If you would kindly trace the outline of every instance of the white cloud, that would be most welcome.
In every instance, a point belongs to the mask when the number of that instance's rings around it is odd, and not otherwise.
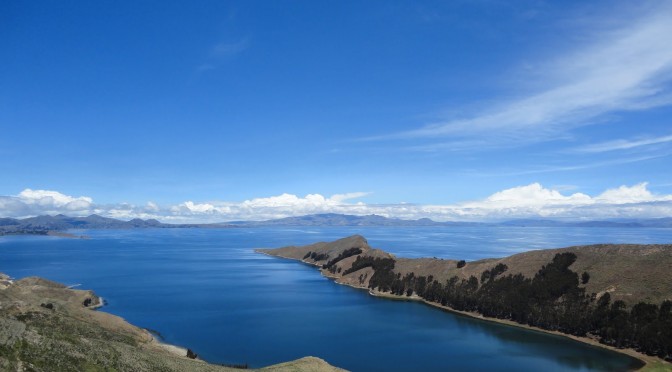
[[[432,206],[433,213],[441,213],[447,216],[454,215],[470,219],[492,219],[530,217],[552,217],[561,218],[594,219],[620,217],[663,217],[669,215],[672,211],[672,195],[657,195],[650,192],[647,188],[647,183],[642,183],[631,186],[621,186],[617,188],[607,190],[595,197],[582,193],[563,195],[561,191],[545,188],[537,182],[529,185],[516,187],[498,192],[480,201],[462,203],[450,206]]]
[[[159,206],[155,203],[151,201],[148,201],[146,206],[146,210],[155,212],[159,210]]]
[[[170,206],[160,206],[152,202],[139,206],[127,203],[108,205],[95,205],[90,197],[73,197],[54,191],[28,189],[15,196],[0,196],[0,217],[24,217],[37,215],[62,213],[79,216],[95,213],[119,219],[153,218],[166,222],[197,223],[222,222],[236,220],[261,220],[320,213],[338,213],[360,215],[374,214],[405,219],[431,218],[438,221],[470,221],[541,217],[576,219],[601,219],[622,217],[639,218],[666,217],[672,215],[672,195],[662,195],[651,192],[646,182],[628,186],[622,186],[610,189],[594,196],[579,192],[563,194],[562,190],[547,188],[538,183],[515,187],[496,192],[482,199],[447,205],[422,205],[405,203],[389,204],[367,204],[353,199],[364,197],[369,193],[356,193],[338,194],[328,197],[318,194],[309,194],[303,197],[287,193],[275,196],[251,199],[239,202],[214,201],[206,202],[188,201]]]
[[[93,200],[89,197],[82,196],[78,197],[69,196],[56,191],[25,189],[17,195],[0,197],[0,211],[5,211],[8,216],[24,216],[42,214],[67,213],[73,215],[83,215],[91,212],[93,204]]]
[[[535,93],[512,99],[505,99],[473,116],[430,124],[422,128],[369,139],[401,139],[422,138],[432,140],[438,137],[458,138],[487,138],[489,142],[509,145],[557,138],[563,133],[576,127],[595,123],[607,115],[623,111],[643,110],[672,104],[669,86],[672,76],[672,44],[668,41],[672,32],[672,2],[661,2],[653,11],[616,30],[603,31],[592,41],[574,51],[562,51],[562,57],[546,66],[538,75],[547,82],[546,86]],[[418,146],[433,151],[444,148],[445,144]]]
[[[60,207],[72,205],[74,204],[73,209],[77,207],[85,206],[87,207],[91,205],[92,199],[88,197],[77,197],[77,198],[60,193],[56,191],[26,189],[17,195],[17,197],[27,204],[34,204],[49,207]]]
[[[529,185],[509,189],[498,192],[485,199],[486,203],[510,206],[514,207],[524,205],[537,205],[556,204],[579,203],[583,203],[591,199],[588,195],[580,193],[576,193],[569,196],[564,196],[558,191],[544,188],[540,183],[534,183]]]
[[[205,203],[200,204],[196,204],[191,201],[186,201],[188,202],[183,203],[182,206],[191,212],[200,213],[211,213],[216,211],[216,209],[213,205]]]
[[[223,220],[244,219],[259,220],[318,213],[325,213],[349,208],[350,204],[344,202],[367,195],[369,193],[357,192],[356,193],[336,194],[330,197],[325,197],[319,194],[309,194],[303,197],[286,193],[275,196],[251,199],[240,202],[228,202],[216,201],[197,203],[189,201],[172,206],[168,208],[171,217],[176,218],[183,216],[190,216],[196,218],[203,217],[210,220],[223,221]]]
[[[653,195],[647,188],[648,183],[644,182],[631,187],[625,186],[620,186],[619,188],[607,190],[595,198],[596,201],[600,203],[622,204],[633,203],[638,203],[664,201],[672,201],[672,195]]]

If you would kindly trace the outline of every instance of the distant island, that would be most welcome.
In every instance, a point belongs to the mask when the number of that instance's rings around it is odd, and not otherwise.
[[[672,360],[672,282],[669,278],[672,265],[672,245],[596,245],[532,251],[498,259],[487,259],[470,262],[432,258],[399,258],[382,250],[372,248],[362,236],[357,235],[327,243],[323,242],[309,245],[256,250],[267,255],[298,260],[318,267],[323,275],[335,279],[338,283],[368,290],[370,294],[398,299],[417,300],[448,310],[474,317],[561,334],[585,342],[609,348],[633,356],[647,363],[647,368],[672,368],[668,362]]]
[[[672,218],[615,220],[601,221],[563,221],[548,219],[520,219],[496,222],[439,222],[426,218],[414,220],[407,220],[376,215],[369,215],[363,216],[327,213],[258,221],[235,221],[218,223],[198,224],[175,224],[163,223],[155,219],[134,219],[127,221],[95,215],[84,217],[73,217],[62,215],[46,215],[21,219],[9,218],[0,218],[0,235],[57,235],[66,236],[63,231],[75,229],[134,229],[157,228],[243,228],[283,226],[327,226],[393,227],[425,227],[490,226],[541,227],[588,227],[640,228],[644,227],[655,228],[672,228]]]
[[[103,301],[91,291],[70,289],[64,285],[37,277],[30,277],[15,281],[0,272],[0,370],[53,371],[173,371],[214,372],[237,371],[248,366],[243,364],[226,366],[210,364],[199,359],[196,353],[191,350],[162,343],[149,331],[130,324],[121,318],[104,312],[91,310],[102,305]],[[261,371],[282,372],[298,371],[333,372],[345,371],[330,365],[320,358],[306,357],[297,360],[266,367]]]

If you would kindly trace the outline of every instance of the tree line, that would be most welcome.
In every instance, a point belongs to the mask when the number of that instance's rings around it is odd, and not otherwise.
[[[342,268],[336,266],[336,262],[337,263],[346,258],[361,254],[363,252],[361,248],[357,247],[353,247],[343,251],[336,257],[330,260],[326,263],[322,265],[322,269],[326,269],[332,273],[341,273]],[[328,254],[309,251],[303,257],[304,260],[308,259],[312,259],[314,261],[322,261],[327,260],[331,257]]]
[[[586,284],[591,277],[586,271],[580,276],[568,268],[576,259],[576,254],[568,252],[556,254],[551,262],[543,266],[531,279],[519,274],[505,274],[509,267],[501,263],[481,273],[480,279],[472,275],[467,280],[454,276],[442,284],[432,276],[417,276],[412,272],[402,276],[394,272],[395,260],[390,258],[357,257],[351,268],[344,271],[344,275],[369,267],[375,270],[369,281],[369,288],[398,295],[416,295],[427,301],[436,303],[461,311],[477,312],[488,317],[511,320],[518,323],[579,336],[593,336],[602,343],[621,348],[627,347],[668,360],[672,360],[672,301],[663,301],[660,305],[641,302],[629,309],[622,300],[612,302],[608,292],[597,298],[596,294],[587,294],[579,283]]]

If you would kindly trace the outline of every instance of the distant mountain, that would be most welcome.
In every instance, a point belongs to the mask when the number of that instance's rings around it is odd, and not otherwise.
[[[541,218],[517,219],[498,222],[439,222],[426,218],[415,220],[407,220],[395,218],[390,218],[378,215],[369,215],[363,216],[329,213],[325,214],[316,214],[260,221],[232,221],[227,224],[243,227],[272,226],[448,226],[475,226],[479,225],[500,226],[531,227],[609,227],[626,228],[651,227],[672,228],[672,218],[645,219],[579,221],[565,221]]]
[[[447,226],[466,225],[477,224],[468,222],[437,222],[427,218],[415,220],[406,220],[394,218],[389,218],[378,215],[370,215],[362,216],[339,214],[330,213],[326,214],[317,214],[261,221],[238,221],[228,222],[232,225],[249,227],[260,226]]]
[[[0,227],[5,226],[10,226],[19,224],[19,223],[16,219],[10,218],[0,218]]]
[[[162,223],[154,219],[143,220],[138,218],[127,221],[104,217],[95,214],[87,217],[71,217],[60,214],[54,216],[46,215],[22,219],[4,218],[0,218],[0,235],[19,235],[23,234],[40,235],[45,235],[50,232],[67,230],[72,229],[125,229],[148,228],[190,228],[201,227],[220,228],[231,227],[231,226],[220,224],[170,224]]]
[[[672,228],[672,217],[669,217],[665,218],[660,218],[656,219],[644,220],[639,223],[643,224],[643,226],[650,227]]]
[[[14,219],[5,219],[15,222],[8,226],[13,226],[17,228],[38,229],[47,230],[84,229],[133,228],[146,227],[163,227],[167,225],[153,219],[149,220],[135,219],[128,221],[124,221],[100,216],[95,214],[87,217],[70,217],[60,214],[53,216],[45,215],[18,220]]]

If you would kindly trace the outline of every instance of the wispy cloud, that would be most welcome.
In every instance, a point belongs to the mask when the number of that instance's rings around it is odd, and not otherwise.
[[[216,58],[226,58],[234,56],[240,53],[249,47],[249,43],[247,38],[246,38],[235,42],[221,43],[217,44],[211,48],[210,52],[210,56]]]
[[[371,140],[458,138],[487,138],[490,142],[525,143],[547,140],[579,126],[589,125],[602,120],[610,114],[626,111],[642,110],[672,104],[669,84],[672,79],[672,44],[668,41],[672,32],[672,3],[662,1],[655,11],[636,19],[629,24],[614,30],[598,30],[593,41],[575,50],[562,51],[563,57],[546,64],[547,68],[538,75],[547,80],[546,87],[532,94],[512,99],[504,99],[474,116],[432,123],[418,129],[367,138]]]
[[[672,135],[671,135],[633,140],[622,139],[594,144],[581,147],[574,149],[578,152],[593,153],[606,152],[620,150],[627,150],[647,146],[665,143],[672,142]]]
[[[0,196],[0,217],[24,217],[45,214],[63,213],[68,215],[83,216],[94,213],[120,219],[143,218],[154,218],[167,222],[188,222],[199,223],[238,220],[261,220],[320,213],[338,213],[360,215],[378,214],[383,216],[407,219],[430,218],[440,221],[476,220],[476,221],[513,218],[542,217],[584,219],[664,217],[672,214],[672,195],[656,194],[650,191],[646,181],[632,186],[622,186],[610,189],[594,196],[578,192],[563,195],[564,188],[547,188],[538,183],[515,187],[496,192],[483,199],[443,205],[425,205],[404,203],[388,204],[369,204],[354,200],[364,197],[367,193],[355,193],[339,194],[328,197],[317,194],[310,194],[303,197],[287,193],[276,196],[249,199],[241,202],[214,201],[204,202],[187,201],[174,205],[160,206],[152,202],[141,205],[122,203],[111,205],[96,204],[90,197],[72,197],[56,191],[26,189],[16,196]]]
[[[223,42],[216,44],[209,49],[207,56],[206,61],[197,67],[197,72],[203,72],[216,69],[227,60],[236,56],[248,49],[249,45],[249,38],[244,38],[239,40],[231,42]]]
[[[546,173],[581,170],[591,169],[617,165],[635,163],[669,156],[670,154],[666,153],[664,154],[660,154],[625,158],[621,158],[609,160],[560,166],[546,166],[535,169],[529,169],[507,172],[498,173],[497,176],[516,176],[537,174]]]

